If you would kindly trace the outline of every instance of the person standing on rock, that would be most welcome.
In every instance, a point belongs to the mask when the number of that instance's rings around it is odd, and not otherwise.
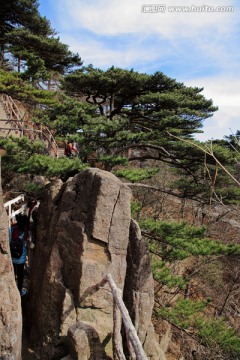
[[[9,233],[10,247],[12,257],[12,261],[14,270],[15,278],[17,285],[19,291],[22,296],[26,294],[26,290],[23,287],[24,273],[24,269],[27,257],[27,248],[26,244],[29,239],[30,235],[29,226],[29,218],[25,215],[20,214],[16,216],[16,223],[12,225],[9,229]]]

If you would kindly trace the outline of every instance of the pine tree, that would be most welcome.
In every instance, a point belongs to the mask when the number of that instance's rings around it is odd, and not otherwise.
[[[110,157],[123,156],[131,149],[131,153],[127,155],[128,161],[139,160],[139,161],[152,160],[168,163],[180,176],[179,181],[171,185],[180,191],[179,196],[205,201],[219,200],[238,201],[240,193],[238,186],[233,185],[230,178],[218,164],[222,163],[229,172],[235,172],[235,159],[239,158],[239,154],[234,154],[221,144],[211,143],[211,151],[207,151],[209,144],[201,144],[193,139],[194,134],[201,131],[203,121],[214,113],[218,109],[212,105],[212,100],[207,100],[201,93],[203,89],[188,87],[158,72],[152,75],[140,74],[132,70],[130,71],[112,67],[105,71],[88,66],[65,76],[61,85],[68,95],[96,106],[99,113],[90,119],[86,117],[82,124],[81,144],[91,144],[92,150],[101,149],[101,155]],[[122,177],[130,176],[130,170],[118,172]],[[216,159],[212,154],[216,154],[218,163]],[[135,181],[138,179],[135,172]],[[201,146],[207,150],[204,152]],[[141,177],[139,173],[139,182]]]
[[[105,71],[89,66],[76,71],[64,77],[62,85],[67,94],[94,105],[98,107],[99,117],[95,116],[93,120],[85,122],[85,131],[91,138],[96,147],[100,147],[108,155],[116,156],[131,148],[141,150],[141,156],[132,156],[130,160],[137,158],[145,160],[154,158],[169,163],[181,164],[182,153],[179,149],[177,141],[167,135],[170,131],[176,134],[189,138],[201,129],[203,120],[211,115],[216,109],[210,100],[205,99],[201,93],[202,89],[196,88],[190,88],[158,72],[152,75],[140,74],[132,70],[130,71],[112,67]]]
[[[28,69],[22,75],[33,82],[37,80],[44,81],[51,78],[52,73],[56,73],[62,74],[72,67],[81,65],[82,63],[78,54],[73,54],[69,49],[68,45],[63,44],[57,36],[55,30],[51,28],[50,22],[46,18],[41,16],[38,10],[39,3],[34,0],[27,1],[21,0],[11,1],[2,3],[0,10],[0,17],[2,21],[2,25],[0,28],[0,41],[1,51],[0,68],[3,68],[4,61],[6,61],[6,53],[10,61],[12,55],[17,61],[17,65],[18,72],[22,72],[22,65]]]

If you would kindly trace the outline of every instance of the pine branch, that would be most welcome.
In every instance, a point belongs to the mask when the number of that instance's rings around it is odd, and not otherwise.
[[[124,184],[130,187],[139,187],[146,188],[157,191],[182,199],[186,198],[184,194],[180,194],[172,191],[171,190],[167,190],[160,188],[145,184],[139,183],[126,183]],[[205,200],[204,202],[203,199],[196,196],[188,196],[189,199],[195,200],[195,201],[200,203],[205,204]]]
[[[172,134],[168,132],[167,132],[169,136],[174,137],[174,138],[187,143],[192,146],[197,148],[204,152],[206,154],[212,157],[216,162],[222,170],[224,170],[227,175],[239,186],[240,186],[240,182],[235,178],[217,158],[214,154],[212,148],[212,144],[211,142],[211,147],[208,147],[208,150],[205,149],[199,145],[188,140],[184,139],[183,139]]]

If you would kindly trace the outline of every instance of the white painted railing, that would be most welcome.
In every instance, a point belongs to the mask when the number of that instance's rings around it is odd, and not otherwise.
[[[9,221],[9,227],[11,224],[12,219],[18,214],[24,212],[26,208],[26,204],[23,204],[20,208],[16,210],[12,210],[12,205],[19,203],[20,201],[24,201],[24,194],[22,194],[17,197],[4,203],[4,206],[6,209]]]

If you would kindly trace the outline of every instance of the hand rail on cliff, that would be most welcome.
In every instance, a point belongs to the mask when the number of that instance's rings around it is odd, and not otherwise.
[[[29,120],[30,121],[23,120],[23,116],[17,105],[14,101],[12,97],[6,94],[1,94],[1,97],[8,119],[6,119],[6,122],[11,122],[15,123],[18,129],[17,130],[21,133],[22,137],[25,132],[28,138],[30,138],[33,133],[39,133],[45,138],[48,143],[48,151],[50,154],[52,150],[54,154],[54,155],[58,157],[58,146],[55,139],[53,135],[47,126],[41,124],[40,129],[41,130],[39,130],[33,127],[38,125],[37,124]],[[31,124],[33,129],[29,129],[25,126],[25,122],[27,124]],[[5,130],[11,130],[11,127],[10,129],[5,128]]]
[[[22,115],[18,107],[15,103],[11,96],[10,96],[6,94],[2,94],[2,100],[5,106],[5,108],[6,112],[10,119],[13,119],[18,121],[22,119],[23,116]]]
[[[113,351],[116,356],[117,360],[126,360],[122,347],[121,334],[121,315],[124,324],[126,335],[128,348],[132,359],[141,360],[148,360],[138,336],[135,328],[129,315],[129,313],[122,299],[122,293],[120,289],[116,285],[113,279],[111,274],[107,274],[100,283],[97,284],[92,287],[83,295],[82,299],[93,293],[97,291],[107,283],[109,284],[111,291],[113,295]]]
[[[7,213],[9,221],[9,226],[11,225],[11,221],[15,216],[16,215],[20,213],[23,213],[26,207],[26,204],[23,204],[18,210],[12,211],[12,205],[13,205],[21,201],[24,201],[24,194],[22,194],[17,197],[4,203],[4,207],[7,208]]]
[[[42,133],[46,138],[49,144],[49,149],[47,150],[51,151],[51,148],[56,156],[58,156],[58,146],[56,140],[55,140],[53,135],[47,126],[41,124],[41,131]]]
[[[144,351],[141,343],[138,336],[135,328],[130,317],[127,309],[122,299],[121,291],[116,285],[111,275],[112,274],[107,274],[105,278],[109,285],[111,289],[113,295],[115,307],[115,314],[120,311],[123,321],[125,328],[129,350],[133,359],[134,352],[137,360],[147,360],[147,357]],[[114,321],[116,329],[115,329],[118,333],[117,338],[120,336],[121,322],[115,318]],[[116,308],[117,305],[118,311]]]

